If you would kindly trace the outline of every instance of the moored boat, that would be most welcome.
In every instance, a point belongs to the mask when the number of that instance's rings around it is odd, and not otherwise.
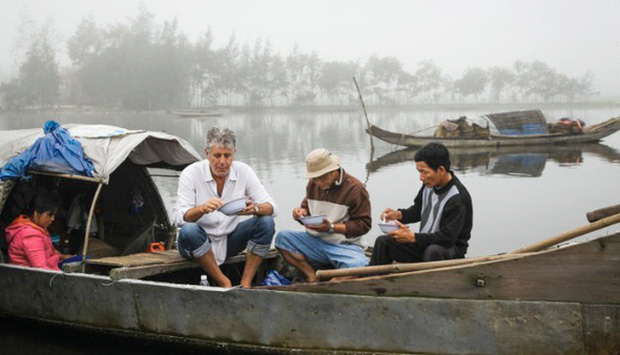
[[[176,116],[180,118],[187,118],[208,117],[217,117],[225,115],[226,111],[222,109],[206,109],[204,110],[168,110],[169,113]]]
[[[553,145],[597,142],[606,137],[620,130],[620,117],[611,118],[603,122],[580,128],[579,132],[553,133],[546,129],[547,124],[539,110],[528,110],[495,114],[484,115],[480,117],[486,124],[496,127],[483,136],[477,136],[465,137],[461,136],[447,137],[425,136],[412,133],[393,132],[374,125],[367,128],[366,132],[374,137],[389,143],[409,147],[419,147],[431,141],[439,141],[448,148],[461,147],[494,147],[540,145]],[[533,123],[526,118],[536,117],[538,122]],[[512,127],[518,122],[521,129],[516,130]],[[532,130],[527,128],[533,126],[539,129]]]

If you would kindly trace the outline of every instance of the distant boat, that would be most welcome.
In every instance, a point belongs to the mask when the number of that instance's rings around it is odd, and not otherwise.
[[[620,130],[620,117],[611,118],[608,120],[591,126],[585,127],[578,133],[549,133],[545,119],[540,110],[527,110],[485,115],[481,117],[497,128],[498,132],[492,131],[483,137],[447,137],[423,136],[412,134],[388,131],[373,125],[365,131],[371,135],[388,143],[409,147],[419,147],[431,141],[437,141],[442,143],[447,147],[492,147],[561,144],[566,144],[596,142]],[[538,127],[536,131],[525,129],[532,126]]]
[[[203,110],[168,110],[168,113],[175,115],[181,118],[209,117],[215,117],[222,116],[226,114],[226,110],[220,109],[205,109]]]

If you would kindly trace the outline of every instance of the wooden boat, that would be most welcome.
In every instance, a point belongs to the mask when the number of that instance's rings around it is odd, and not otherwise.
[[[246,289],[197,286],[199,271],[197,264],[182,260],[174,249],[159,253],[129,252],[124,255],[95,257],[57,272],[0,263],[0,315],[7,321],[17,318],[50,322],[57,326],[80,327],[94,332],[115,333],[182,344],[189,343],[215,351],[251,351],[255,353],[337,354],[392,353],[434,353],[451,354],[474,353],[588,353],[617,351],[620,345],[620,233],[569,246],[475,259],[462,259],[463,264],[441,267],[420,263],[426,270],[404,272],[405,265],[394,264],[385,274],[344,281]],[[149,132],[128,132],[101,143],[111,149],[101,151],[97,138],[75,137],[82,143],[87,156],[102,157],[94,161],[99,173],[95,179],[41,173],[34,176],[40,183],[86,190],[93,201],[103,196],[103,210],[110,213],[101,218],[106,244],[123,239],[126,246],[138,244],[127,230],[145,225],[156,225],[153,235],[171,236],[161,198],[153,188],[146,166],[180,167],[198,158],[183,140],[158,133],[154,136]],[[41,133],[26,131],[0,131],[0,153],[17,152]],[[145,216],[132,215],[126,207],[129,193],[137,184],[144,189]],[[6,213],[15,186],[0,186],[1,191],[9,196],[1,200],[2,214]],[[131,139],[134,143],[124,156],[112,148],[125,146]],[[590,224],[599,226],[609,222],[603,219]]]
[[[179,117],[180,118],[186,118],[207,117],[217,117],[222,116],[227,112],[219,109],[208,109],[206,110],[172,110],[168,111],[169,113]]]
[[[564,134],[554,133],[508,135],[504,134],[492,133],[486,137],[482,138],[442,138],[431,136],[423,136],[412,134],[393,132],[385,130],[377,126],[372,125],[365,131],[372,136],[389,143],[409,147],[420,147],[432,141],[439,141],[449,148],[458,147],[498,147],[532,145],[551,145],[585,143],[597,142],[606,137],[616,132],[620,129],[620,117],[615,117],[603,122],[584,127],[582,132],[578,133]],[[538,110],[531,110],[485,115],[484,117],[490,119],[494,117],[504,118],[496,121],[505,124],[513,119],[518,120],[521,115],[527,115],[533,112],[541,112]],[[541,117],[542,113],[535,116]]]

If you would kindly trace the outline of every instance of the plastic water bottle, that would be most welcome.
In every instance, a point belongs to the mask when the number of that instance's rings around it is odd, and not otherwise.
[[[200,284],[202,286],[209,286],[209,281],[208,283],[207,275],[201,275]]]

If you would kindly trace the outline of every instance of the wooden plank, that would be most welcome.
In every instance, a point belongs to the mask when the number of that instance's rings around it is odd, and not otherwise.
[[[143,265],[139,266],[115,268],[110,271],[110,279],[116,280],[125,278],[138,279],[149,276],[170,272],[200,267],[199,263],[189,260],[181,262],[152,265]]]
[[[178,250],[167,250],[167,251],[152,253],[140,253],[127,255],[123,256],[109,257],[97,259],[91,259],[87,260],[87,264],[100,265],[106,265],[116,267],[127,266],[131,265],[134,266],[138,266],[152,264],[164,264],[181,262],[185,260],[178,252]]]
[[[129,278],[135,279],[165,273],[194,268],[199,268],[200,266],[197,262],[190,260],[186,260],[179,255],[177,250],[170,250],[159,253],[153,253],[165,257],[161,259],[165,261],[167,256],[169,262],[163,262],[156,264],[133,264],[115,268],[110,271],[110,278],[114,279]],[[239,254],[226,259],[223,265],[245,262],[247,253],[243,252]],[[278,256],[278,250],[271,250],[265,259],[272,259]],[[150,254],[141,252],[141,257],[145,257],[142,254]]]

